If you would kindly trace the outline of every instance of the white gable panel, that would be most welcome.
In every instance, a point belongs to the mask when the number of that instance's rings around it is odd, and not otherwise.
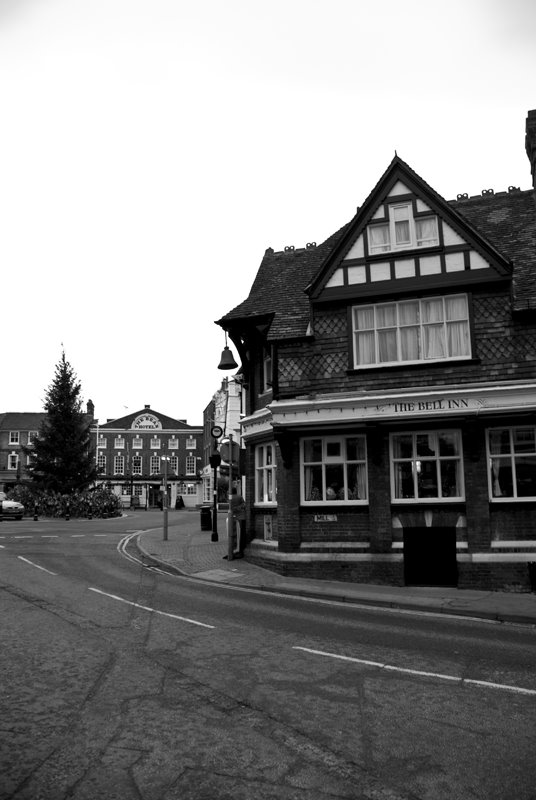
[[[344,272],[342,268],[340,268],[335,271],[326,284],[326,288],[335,287],[344,285]]]
[[[366,270],[365,266],[353,266],[348,268],[348,280],[349,284],[364,283],[366,282]]]
[[[410,190],[401,181],[397,181],[389,193],[390,198],[392,196],[405,194],[409,194]]]
[[[470,266],[471,270],[490,268],[490,264],[478,253],[475,251],[470,251]]]
[[[446,246],[464,244],[466,243],[464,239],[457,234],[450,226],[443,222],[443,234],[445,247]]]
[[[371,219],[376,219],[381,218],[382,220],[385,216],[385,210],[383,205],[380,205],[379,207],[374,213],[371,217]]]
[[[431,208],[419,198],[417,198],[416,203],[417,211],[420,212],[431,211]]]
[[[350,250],[346,256],[345,255],[345,260],[350,259],[360,258],[364,257],[364,245],[363,236],[361,235],[352,246]]]

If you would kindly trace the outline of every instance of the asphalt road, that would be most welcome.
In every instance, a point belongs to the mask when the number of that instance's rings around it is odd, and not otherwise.
[[[142,528],[160,524],[161,516],[144,513],[114,520],[0,522],[1,695],[0,700],[0,800],[111,800],[266,799],[375,798],[536,800],[536,631],[530,627],[452,619],[384,609],[364,609],[336,603],[278,596],[168,575],[142,566],[125,538]]]

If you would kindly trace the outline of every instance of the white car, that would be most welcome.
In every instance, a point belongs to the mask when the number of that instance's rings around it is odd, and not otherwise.
[[[13,517],[16,519],[21,520],[23,517],[25,509],[24,505],[16,501],[7,499],[5,492],[0,492],[1,516],[6,517]]]

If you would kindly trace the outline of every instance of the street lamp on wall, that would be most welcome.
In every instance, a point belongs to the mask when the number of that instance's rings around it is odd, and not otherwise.
[[[227,370],[237,368],[238,366],[227,343],[227,333],[225,330],[225,346],[222,352],[220,362],[217,369]]]

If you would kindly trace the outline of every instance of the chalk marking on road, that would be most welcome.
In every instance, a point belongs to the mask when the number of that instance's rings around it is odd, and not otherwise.
[[[53,572],[21,556],[17,556],[18,559],[31,565],[54,576],[58,574]]]
[[[167,612],[151,608],[137,603],[133,601],[130,601],[118,596],[110,594],[93,587],[88,587],[89,590],[110,598],[147,611],[151,613],[157,614],[188,623],[199,626],[211,629],[215,629],[215,626],[204,623]]]
[[[430,677],[458,683],[461,685],[468,684],[487,688],[510,691],[522,694],[536,696],[536,690],[504,684],[490,682],[431,672],[409,669],[372,661],[342,655],[298,646],[294,646],[292,649],[306,652],[312,654],[350,662],[368,666],[372,666],[389,671],[403,673],[412,675]]]

